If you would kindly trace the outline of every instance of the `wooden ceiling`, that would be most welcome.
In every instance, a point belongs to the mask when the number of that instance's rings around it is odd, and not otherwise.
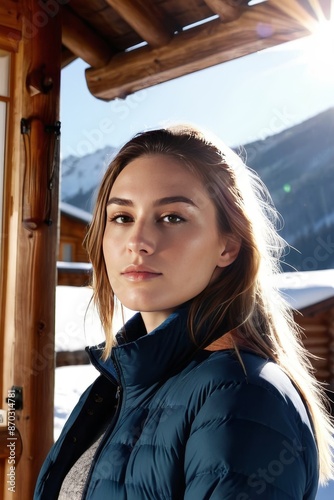
[[[79,56],[91,66],[86,71],[87,85],[92,94],[98,98],[108,100],[125,96],[138,90],[217,64],[266,48],[310,34],[321,17],[328,16],[330,0],[269,0],[257,3],[248,0],[62,0],[63,45],[63,67]]]

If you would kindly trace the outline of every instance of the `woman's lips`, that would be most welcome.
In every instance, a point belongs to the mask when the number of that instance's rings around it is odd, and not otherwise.
[[[147,271],[128,271],[130,272],[125,272],[121,274],[127,279],[131,281],[142,281],[151,280],[157,278],[162,275],[162,273],[158,273]]]
[[[141,266],[129,265],[131,266],[129,266],[123,270],[121,274],[127,279],[131,281],[142,281],[151,280],[157,278],[163,274],[152,269]]]

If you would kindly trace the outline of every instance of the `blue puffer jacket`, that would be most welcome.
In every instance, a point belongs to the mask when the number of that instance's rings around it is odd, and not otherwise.
[[[275,363],[246,351],[241,352],[247,375],[232,350],[211,352],[194,348],[186,330],[187,308],[174,312],[159,328],[144,336],[144,326],[138,313],[126,325],[127,338],[132,340],[113,349],[113,358],[104,363],[100,361],[101,348],[89,348],[92,361],[101,374],[93,384],[83,395],[68,420],[60,437],[51,450],[41,470],[35,492],[34,500],[51,500],[57,498],[64,476],[83,451],[93,443],[99,430],[109,422],[106,432],[94,459],[83,497],[90,500],[206,500],[258,500],[310,500],[315,498],[318,479],[317,451],[309,419],[302,400],[288,378]]]

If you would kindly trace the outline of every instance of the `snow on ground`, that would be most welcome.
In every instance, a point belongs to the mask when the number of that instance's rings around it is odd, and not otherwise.
[[[64,424],[77,401],[85,390],[87,388],[92,384],[99,374],[97,370],[91,365],[77,365],[75,366],[65,366],[56,368],[55,375],[55,385],[54,430],[54,439],[56,440],[59,436]]]
[[[56,319],[55,328],[56,332],[55,343],[56,351],[73,351],[83,349],[89,344],[97,344],[103,340],[103,333],[97,313],[93,305],[89,305],[92,295],[92,290],[88,287],[57,286],[56,291]]]
[[[76,287],[58,286],[56,293],[56,351],[62,351],[83,349],[88,345],[93,345],[99,343],[103,340],[103,332],[96,311],[90,302],[92,291],[87,287]],[[296,309],[300,309],[327,299],[334,296],[334,269],[333,270],[286,273],[278,277],[278,286],[291,306]],[[95,368],[90,365],[76,365],[56,368],[55,386],[54,438],[57,439],[65,422],[74,406],[83,392],[99,375]],[[319,489],[316,500],[334,500],[334,480],[328,486]],[[115,323],[115,331],[122,325],[121,313],[118,313]],[[134,313],[125,309],[125,321]]]
[[[55,341],[56,345],[56,351],[73,351],[83,349],[88,345],[95,345],[101,343],[104,339],[104,335],[96,309],[91,301],[92,295],[92,290],[88,287],[57,286],[56,293],[56,321],[55,325],[56,337]],[[117,331],[123,324],[120,308],[116,308],[116,312],[114,324],[114,330]],[[135,313],[123,307],[125,321]]]

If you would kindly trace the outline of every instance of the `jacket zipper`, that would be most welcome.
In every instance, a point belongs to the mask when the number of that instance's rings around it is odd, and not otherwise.
[[[81,499],[83,500],[87,497],[86,496],[93,471],[94,467],[107,439],[112,436],[112,431],[115,429],[119,416],[121,408],[122,398],[122,387],[120,383],[117,386],[115,398],[117,403],[116,406],[115,413],[104,434],[103,438],[100,443],[96,451],[87,476],[84,488]],[[119,368],[116,361],[111,355],[114,366],[119,378],[119,382],[121,380]],[[94,365],[99,371],[105,375],[106,370],[101,369],[101,367],[96,363],[94,358]],[[109,376],[108,378],[110,381],[111,379]],[[114,383],[114,380],[111,381]]]

